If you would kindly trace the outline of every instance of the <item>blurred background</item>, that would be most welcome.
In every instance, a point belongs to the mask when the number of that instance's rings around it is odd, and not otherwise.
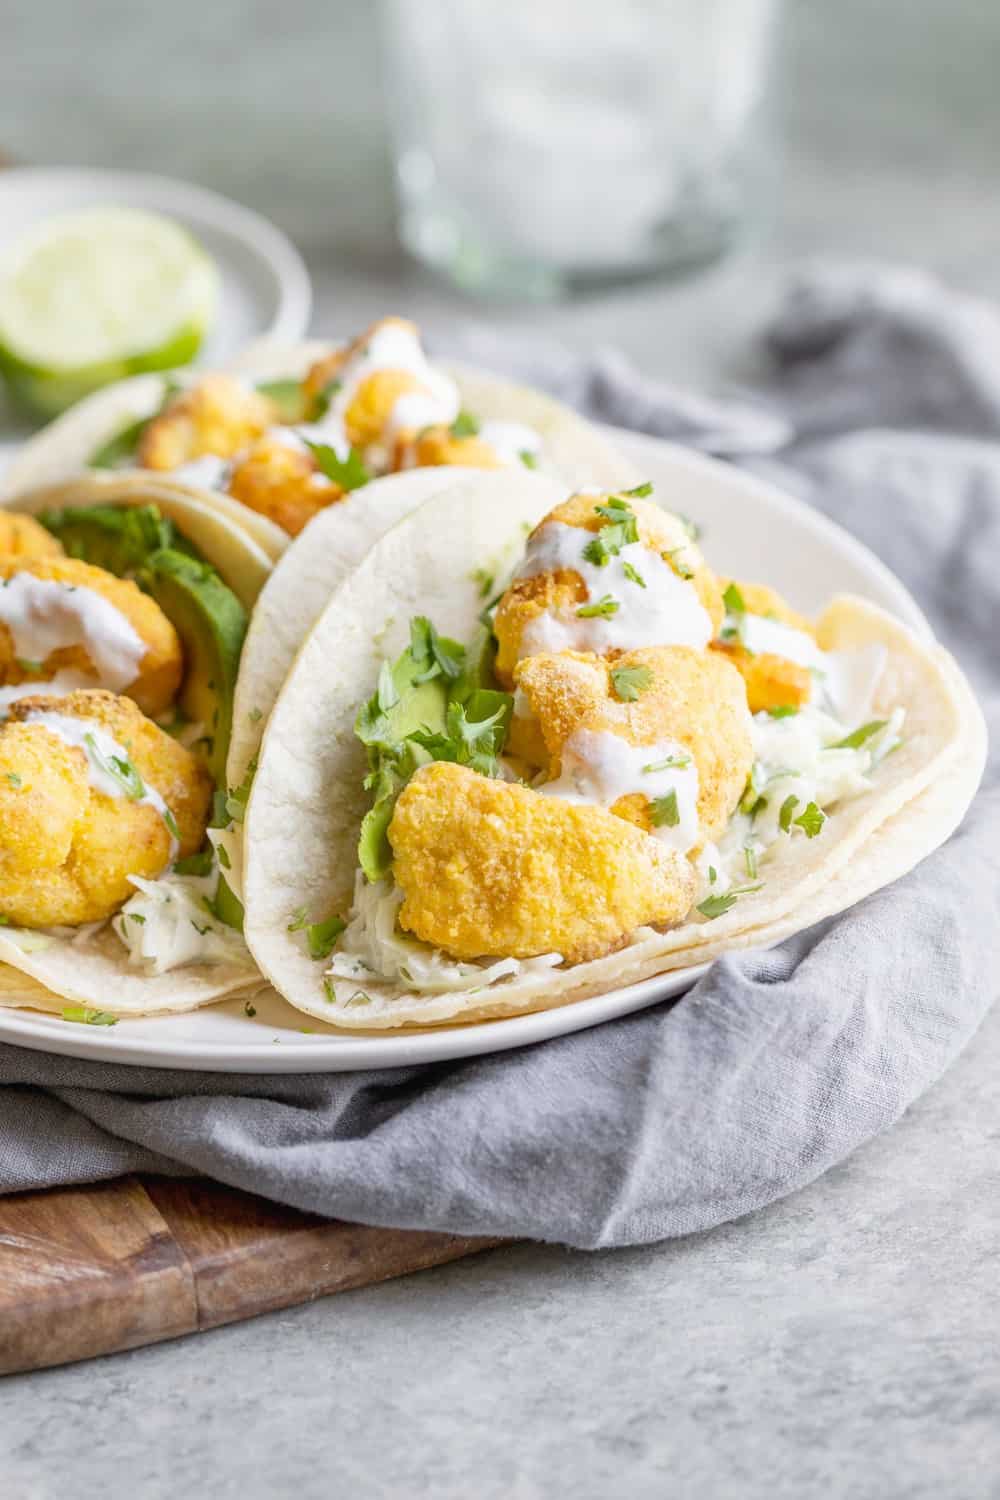
[[[478,301],[417,266],[397,245],[388,114],[400,104],[399,50],[393,73],[379,52],[379,7],[371,0],[221,0],[138,7],[115,0],[4,0],[0,7],[0,152],[16,163],[117,166],[182,177],[229,194],[275,220],[302,248],[315,284],[314,329],[342,335],[387,309],[412,313],[434,334],[488,321],[581,347],[618,345],[650,371],[698,383],[725,371],[759,321],[788,265],[819,254],[912,261],[934,268],[966,288],[1000,294],[1000,201],[994,187],[1000,128],[996,65],[1000,47],[1000,5],[991,0],[789,0],[780,12],[771,115],[778,145],[769,176],[756,193],[752,221],[734,253],[684,278],[646,280],[542,305]],[[580,195],[599,216],[602,192],[581,174]],[[436,5],[423,0],[416,14],[428,17]]]

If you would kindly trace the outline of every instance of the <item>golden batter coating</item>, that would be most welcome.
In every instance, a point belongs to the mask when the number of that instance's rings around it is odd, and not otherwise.
[[[456,436],[449,425],[436,425],[420,431],[410,443],[397,446],[397,466],[441,466],[456,465],[488,470],[504,467],[503,462],[491,445],[477,435]]]
[[[252,509],[267,517],[291,535],[297,535],[319,511],[343,498],[345,491],[320,475],[313,455],[306,449],[300,449],[274,437],[264,436],[255,443],[233,469],[228,485],[229,493]]]
[[[544,612],[568,613],[587,600],[587,589],[582,576],[573,569],[560,569],[515,580],[501,599],[494,618],[494,632],[498,641],[496,674],[503,686],[511,686],[514,669],[521,656],[521,640],[526,626]],[[640,543],[659,553],[678,576],[690,575],[690,581],[711,622],[712,633],[716,633],[724,617],[724,608],[717,580],[690,537],[684,522],[678,517],[641,498],[626,497],[635,518]],[[552,510],[535,529],[533,536],[548,523],[559,522],[595,534],[609,522],[596,508],[614,497],[576,494]]]
[[[402,929],[456,957],[508,956],[525,958],[557,951],[570,964],[597,958],[622,946],[639,926],[675,924],[687,913],[696,885],[690,864],[681,854],[599,807],[574,805],[515,784],[489,779],[456,764],[437,762],[420,769],[400,795],[389,831],[396,882],[405,895],[398,919]]]
[[[91,784],[87,754],[29,716],[41,710],[97,724],[124,748],[144,784],[161,795],[177,824],[181,857],[195,852],[203,842],[211,797],[211,781],[200,761],[146,718],[131,700],[100,691],[80,691],[63,697],[39,696],[15,701],[8,721],[0,726],[0,913],[14,926],[77,925],[108,918],[135,892],[128,876],[158,877],[169,863],[172,837],[158,809],[134,799],[107,796]]]
[[[80,560],[63,557],[47,557],[21,562],[15,558],[0,556],[0,579],[7,580],[20,573],[45,581],[57,582],[73,589],[86,589],[102,597],[125,617],[147,647],[135,679],[125,690],[146,714],[157,716],[170,707],[180,687],[184,667],[182,645],[174,627],[157,604],[130,580],[120,579],[105,570]],[[101,685],[95,664],[86,645],[65,646],[49,653],[43,660],[27,662],[17,656],[10,628],[0,621],[0,684],[12,685],[35,680],[42,685],[59,671],[76,671],[93,678],[95,688]]]
[[[714,839],[722,834],[742,794],[753,762],[751,723],[741,677],[722,656],[681,646],[646,648],[620,654],[613,660],[582,653],[544,654],[521,661],[514,676],[543,740],[549,757],[548,775],[558,777],[562,747],[575,730],[608,731],[636,746],[676,741],[690,753],[698,772],[698,815],[703,838]],[[638,793],[617,800],[611,811],[649,830],[649,799]],[[637,694],[633,701],[622,701],[615,679]],[[641,690],[628,684],[642,683]]]
[[[807,667],[773,653],[752,653],[739,643],[713,640],[712,649],[725,655],[744,678],[750,711],[754,713],[781,706],[801,707],[810,700],[813,684],[812,675]],[[792,609],[776,591],[766,585],[738,582],[736,586],[742,596],[748,614],[772,618],[816,639],[814,628],[809,620]],[[720,588],[724,591],[733,580],[721,579]]]
[[[61,556],[63,552],[62,544],[33,517],[9,511],[0,510],[0,557],[15,559],[22,562],[45,556]]]
[[[412,370],[386,368],[374,369],[360,381],[344,414],[344,430],[351,445],[362,449],[382,439],[395,403],[401,396],[422,393],[427,389]],[[363,350],[379,330],[393,326],[403,329],[419,340],[418,327],[407,319],[388,317],[376,321],[363,333],[342,349],[335,350],[312,366],[305,379],[303,388],[309,413],[315,419],[323,413],[330,385]],[[413,434],[398,434],[399,441],[404,443]]]
[[[139,443],[137,455],[139,466],[165,472],[209,454],[230,460],[279,420],[277,408],[271,400],[230,375],[212,374],[175,396],[145,429]]]

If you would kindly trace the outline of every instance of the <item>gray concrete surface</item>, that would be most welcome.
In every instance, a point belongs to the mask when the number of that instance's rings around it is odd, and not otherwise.
[[[947,1077],[891,1132],[796,1198],[707,1236],[639,1252],[591,1256],[523,1246],[173,1345],[0,1383],[0,1494],[7,1500],[172,1500],[177,1495],[323,1497],[674,1497],[986,1500],[1000,1496],[1000,1340],[995,1288],[1000,1222],[998,1013]],[[319,330],[344,332],[390,306],[418,315],[441,337],[465,322],[492,320],[578,347],[617,343],[648,369],[695,383],[715,383],[735,367],[788,265],[806,254],[845,253],[922,261],[970,288],[1000,296],[1000,200],[995,190],[1000,104],[995,82],[1000,13],[993,0],[798,0],[790,6],[783,85],[784,163],[767,220],[744,251],[693,281],[644,285],[553,309],[478,308],[405,265],[394,250],[370,6],[327,0],[132,7],[110,0],[44,0],[29,7],[0,3],[0,148],[23,160],[105,162],[171,171],[232,192],[275,216],[304,244],[317,285]]]

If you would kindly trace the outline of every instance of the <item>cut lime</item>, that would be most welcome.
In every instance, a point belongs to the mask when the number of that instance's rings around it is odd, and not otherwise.
[[[219,282],[215,264],[198,242],[178,224],[157,215],[124,208],[102,208],[45,219],[8,247],[0,258],[0,368],[14,396],[36,413],[51,417],[98,387],[132,374],[184,365],[195,356],[214,314]]]

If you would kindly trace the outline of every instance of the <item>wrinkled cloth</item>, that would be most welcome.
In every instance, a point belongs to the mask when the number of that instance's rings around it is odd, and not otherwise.
[[[86,1062],[0,1046],[0,1191],[94,1180],[133,1170],[202,1174],[323,1214],[375,1224],[534,1238],[592,1247],[642,1243],[702,1230],[761,1207],[809,1182],[895,1120],[942,1072],[974,1033],[996,993],[1000,968],[1000,792],[995,754],[971,814],[954,838],[903,880],[773,950],[726,956],[682,999],[597,1028],[510,1053],[399,1071],[269,1077],[180,1072]],[[731,399],[695,396],[641,377],[617,354],[584,361],[534,351],[526,368],[502,342],[479,354],[554,391],[592,416],[672,438],[749,466],[792,489],[868,543],[903,578],[979,690],[995,743],[1000,717],[1000,314],[912,270],[821,267],[793,286],[767,334],[772,368],[762,387]]]

